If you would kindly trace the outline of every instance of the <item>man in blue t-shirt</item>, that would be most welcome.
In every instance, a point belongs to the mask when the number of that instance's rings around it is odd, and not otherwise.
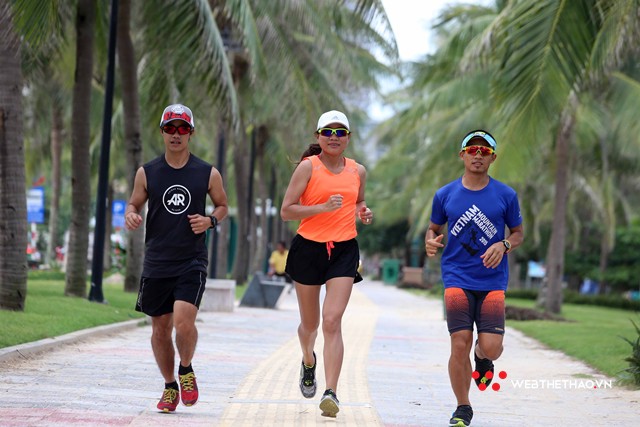
[[[465,167],[463,176],[439,189],[434,196],[430,224],[425,236],[426,256],[434,257],[438,249],[444,247],[441,264],[442,277],[445,289],[446,318],[451,339],[451,353],[448,366],[451,385],[457,400],[457,407],[448,424],[452,427],[464,427],[470,425],[473,414],[469,398],[471,377],[482,391],[490,384],[494,370],[493,362],[502,354],[505,322],[505,291],[507,287],[509,274],[507,254],[523,242],[522,220],[517,195],[512,188],[488,176],[489,167],[496,159],[496,141],[487,131],[477,130],[466,135],[462,142],[459,156]],[[474,347],[475,369],[472,373],[469,355],[472,348],[474,323],[479,334]],[[444,236],[442,229],[446,223],[448,229],[446,246],[442,243]],[[505,228],[509,228],[509,234],[505,237]]]

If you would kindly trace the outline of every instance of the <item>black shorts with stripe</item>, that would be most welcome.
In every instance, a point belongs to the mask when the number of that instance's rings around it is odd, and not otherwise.
[[[163,278],[156,278],[142,277],[135,309],[150,316],[158,316],[174,312],[173,311],[174,302],[178,300],[187,302],[192,304],[199,308],[205,288],[206,282],[206,273],[199,271],[191,271],[179,276]]]

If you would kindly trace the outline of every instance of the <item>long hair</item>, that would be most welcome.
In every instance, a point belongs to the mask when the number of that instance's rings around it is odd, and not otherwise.
[[[311,143],[308,147],[303,153],[298,163],[298,164],[305,158],[311,156],[320,154],[322,151],[321,147],[320,147],[319,143],[315,142],[317,143]]]

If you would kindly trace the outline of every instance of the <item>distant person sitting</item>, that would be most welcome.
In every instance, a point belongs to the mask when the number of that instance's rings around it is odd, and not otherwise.
[[[276,246],[276,249],[272,253],[269,259],[269,266],[268,275],[273,278],[275,276],[279,278],[283,278],[287,283],[291,283],[291,279],[285,271],[288,252],[285,241],[279,241]]]
[[[580,293],[583,294],[590,295],[594,295],[598,294],[599,288],[599,284],[595,281],[588,277],[586,277],[583,281],[580,289]]]

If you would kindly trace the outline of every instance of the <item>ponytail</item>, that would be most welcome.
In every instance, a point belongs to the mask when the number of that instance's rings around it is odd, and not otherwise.
[[[303,153],[300,159],[299,163],[305,158],[311,156],[320,154],[322,151],[321,147],[320,147],[319,143],[313,143],[309,145],[309,146]]]

